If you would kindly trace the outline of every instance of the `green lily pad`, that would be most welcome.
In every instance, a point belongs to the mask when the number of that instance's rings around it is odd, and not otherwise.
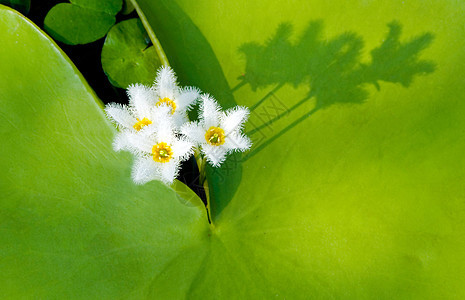
[[[157,69],[161,64],[157,54],[153,46],[151,46],[150,40],[140,20],[138,19],[131,19],[119,23],[112,27],[107,36],[104,43],[101,56],[102,66],[112,84],[118,87],[126,88],[131,84],[139,83],[151,85],[155,78],[155,74]]]
[[[132,160],[129,154],[113,152],[111,145],[115,130],[106,119],[100,103],[79,72],[54,42],[36,27],[16,12],[0,6],[0,54],[4,63],[0,67],[0,135],[2,142],[0,149],[0,194],[0,296],[4,299],[35,298],[97,299],[143,297],[152,279],[161,276],[164,268],[178,256],[203,255],[204,249],[198,245],[207,237],[208,224],[204,206],[190,204],[186,201],[200,201],[184,191],[178,194],[157,181],[143,186],[135,186],[130,179]],[[184,269],[189,273],[199,266],[194,261]]]
[[[122,7],[122,0],[101,0],[97,1],[85,0],[74,0],[69,3],[60,3],[54,6],[48,13],[44,21],[44,27],[49,34],[57,40],[70,45],[83,44],[89,43],[97,40],[103,37],[114,24],[116,20],[115,16]]]
[[[294,1],[290,2],[248,1],[156,1],[140,0],[139,4],[156,32],[173,66],[184,83],[197,85],[214,96],[226,107],[236,104],[249,106],[253,111],[246,129],[255,144],[248,154],[230,157],[221,169],[210,169],[209,177],[214,229],[209,255],[203,262],[204,267],[186,291],[190,298],[276,298],[289,299],[326,298],[362,299],[464,298],[465,244],[462,237],[465,231],[464,159],[465,93],[464,66],[465,28],[464,19],[465,3],[454,1],[431,2],[417,1]],[[174,266],[166,271],[176,279],[177,270]]]

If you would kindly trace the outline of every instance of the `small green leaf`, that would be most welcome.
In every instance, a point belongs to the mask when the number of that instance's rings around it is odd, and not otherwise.
[[[70,0],[71,3],[60,3],[53,7],[48,13],[45,19],[44,24],[46,31],[56,39],[67,44],[75,45],[76,44],[84,44],[92,42],[103,37],[116,21],[115,15],[122,9],[122,0]]]
[[[46,31],[56,39],[64,43],[72,45],[89,43],[101,38],[107,33],[116,20],[114,16],[103,12],[92,10],[68,3],[60,3],[53,7],[48,13],[45,19],[44,24]]]
[[[101,56],[102,66],[112,84],[118,87],[125,88],[134,83],[141,83],[150,85],[155,78],[156,70],[161,64],[154,47],[152,46],[149,38],[140,20],[138,19],[132,19],[118,23],[112,27],[107,36],[104,43]]]
[[[29,13],[30,8],[31,0],[0,0],[0,4],[2,4],[10,7],[17,10],[26,15]]]

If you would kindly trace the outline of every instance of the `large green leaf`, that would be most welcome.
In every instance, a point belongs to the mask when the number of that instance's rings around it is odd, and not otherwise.
[[[129,155],[116,153],[110,148],[115,131],[106,120],[99,101],[73,65],[49,38],[32,24],[15,12],[0,5],[0,56],[2,60],[0,67],[0,135],[2,145],[0,149],[0,284],[0,299],[38,298],[43,299],[63,298],[104,299],[142,297],[151,281],[161,275],[164,268],[178,261],[176,257],[183,255],[187,257],[204,255],[208,224],[205,209],[198,198],[192,197],[179,182],[180,195],[160,183],[155,182],[142,186],[135,186],[130,179],[131,160]],[[200,263],[183,261],[186,273],[194,273]]]
[[[185,84],[194,84],[211,93],[227,108],[236,103],[254,108],[247,129],[254,142],[254,148],[246,155],[230,158],[221,170],[211,170],[209,176],[214,225],[209,255],[188,291],[190,296],[218,298],[226,297],[271,298],[461,298],[465,297],[465,245],[464,142],[465,84],[464,73],[465,49],[465,1],[298,1],[159,1],[139,0],[139,4],[155,30],[172,64]],[[166,270],[172,281],[180,273],[177,265]]]

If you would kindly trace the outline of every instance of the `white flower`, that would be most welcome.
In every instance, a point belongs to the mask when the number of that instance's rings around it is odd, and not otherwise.
[[[147,130],[147,126],[151,124],[155,121],[153,118],[153,111],[155,107],[155,94],[152,88],[139,84],[129,86],[127,91],[129,98],[129,106],[113,103],[107,105],[105,109],[107,115],[117,126],[121,131],[117,135],[113,144],[115,151],[126,149],[128,146],[124,137],[129,133],[135,134],[138,132]]]
[[[171,184],[178,174],[180,163],[188,158],[193,152],[193,143],[183,138],[176,135],[173,118],[170,112],[170,107],[164,105],[154,110],[150,117],[159,120],[146,128],[148,129],[138,134],[134,134],[128,131],[123,132],[119,137],[126,140],[122,142],[128,145],[127,150],[130,150],[136,157],[132,172],[132,178],[136,184],[143,184],[153,180],[159,180],[167,184]]]
[[[181,133],[198,145],[207,159],[213,166],[218,167],[225,159],[227,154],[236,151],[245,151],[249,149],[252,143],[249,138],[241,133],[243,123],[248,119],[249,111],[247,108],[239,106],[229,109],[225,112],[221,112],[218,104],[210,95],[202,95],[202,101],[200,109],[200,121],[187,123],[181,127]]]
[[[200,91],[194,87],[188,87],[180,88],[177,83],[177,79],[173,70],[167,66],[163,66],[158,70],[154,85],[152,88],[155,94],[155,99],[156,105],[165,104],[169,105],[172,109],[171,111],[175,124],[178,128],[186,122],[188,121],[187,115],[187,111],[191,109],[200,95]]]

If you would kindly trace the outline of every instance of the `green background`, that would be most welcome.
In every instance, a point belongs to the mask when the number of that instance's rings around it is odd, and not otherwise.
[[[110,146],[113,133],[90,90],[56,46],[34,28],[12,12],[2,10],[2,38],[8,46],[0,50],[1,57],[9,57],[2,65],[0,94],[2,123],[2,184],[0,252],[1,290],[8,297],[27,296],[87,298],[260,298],[297,299],[320,298],[456,298],[464,298],[464,161],[464,69],[465,3],[458,1],[289,1],[273,4],[266,1],[139,1],[182,83],[196,85],[215,96],[225,108],[238,104],[254,108],[246,128],[255,144],[250,152],[230,157],[222,169],[209,169],[213,226],[208,225],[203,207],[182,201],[172,190],[154,182],[138,188],[129,182],[130,155],[113,153]],[[308,97],[303,104],[273,122],[267,123]],[[311,21],[319,22],[321,28],[304,32]]]

